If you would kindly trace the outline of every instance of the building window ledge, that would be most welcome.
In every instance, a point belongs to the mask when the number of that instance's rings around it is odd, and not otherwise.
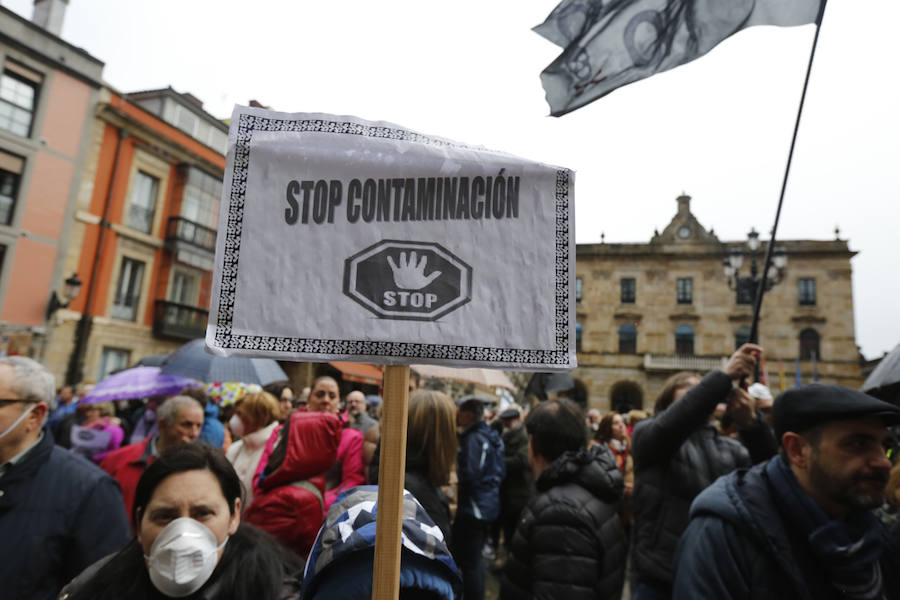
[[[135,241],[140,242],[155,248],[161,248],[163,245],[163,240],[160,239],[118,223],[114,223],[111,226],[112,230],[121,236]]]
[[[736,323],[748,323],[752,321],[752,313],[733,313],[728,316],[729,322]]]
[[[791,317],[792,322],[796,323],[811,324],[815,323],[817,324],[826,323],[826,317],[816,314],[796,314]]]
[[[669,319],[673,321],[698,321],[701,317],[695,313],[683,312],[675,313],[669,315]]]
[[[617,321],[634,322],[636,323],[642,321],[642,316],[640,313],[628,312],[616,312],[613,316]]]

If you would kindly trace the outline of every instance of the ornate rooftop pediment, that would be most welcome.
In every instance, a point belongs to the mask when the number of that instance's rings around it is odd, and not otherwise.
[[[690,196],[683,194],[677,198],[678,210],[676,214],[662,232],[655,232],[649,243],[653,245],[708,245],[721,246],[721,242],[711,230],[706,230],[690,210]]]

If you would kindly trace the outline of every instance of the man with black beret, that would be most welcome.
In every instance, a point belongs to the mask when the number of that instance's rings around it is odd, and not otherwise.
[[[690,509],[690,524],[681,539],[675,561],[674,599],[748,599],[752,598],[845,599],[900,599],[900,549],[870,510],[881,505],[892,462],[884,454],[891,438],[887,426],[900,423],[900,408],[857,391],[837,386],[813,384],[783,392],[773,405],[773,426],[781,445],[779,455],[748,470],[740,470],[720,478],[696,498]]]

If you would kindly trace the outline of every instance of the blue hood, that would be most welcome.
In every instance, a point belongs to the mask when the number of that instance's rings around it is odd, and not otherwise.
[[[204,421],[198,441],[205,442],[217,448],[222,448],[224,441],[224,425],[218,420],[219,408],[215,403],[209,401],[204,408]]]
[[[378,486],[360,486],[343,492],[331,507],[307,561],[301,596],[305,599],[321,598],[364,599],[371,595],[376,523]],[[458,599],[461,581],[458,569],[448,550],[441,531],[411,493],[404,490],[403,509],[400,587],[431,590],[446,600]]]

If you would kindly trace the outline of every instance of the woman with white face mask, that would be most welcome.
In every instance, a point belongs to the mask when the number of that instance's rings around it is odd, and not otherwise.
[[[235,403],[235,412],[228,424],[233,436],[240,439],[230,445],[225,456],[234,467],[243,485],[245,493],[244,506],[249,506],[252,500],[253,481],[260,461],[268,441],[278,426],[281,413],[278,400],[268,392],[259,392],[245,395]]]
[[[241,484],[235,471],[219,450],[204,444],[185,444],[168,450],[146,470],[137,485],[132,517],[136,536],[124,549],[95,563],[64,588],[60,597],[66,600],[127,598],[131,600],[170,598],[201,600],[252,598],[256,600],[282,600],[299,598],[303,564],[301,560],[280,546],[267,534],[240,522]]]

